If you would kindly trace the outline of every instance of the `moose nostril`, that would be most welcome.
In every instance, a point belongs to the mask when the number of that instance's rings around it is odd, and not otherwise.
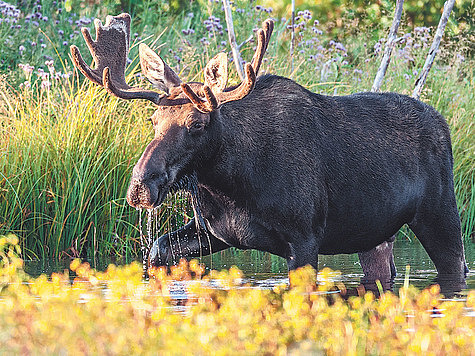
[[[150,199],[150,192],[149,188],[142,184],[140,180],[136,179],[132,179],[131,183],[128,189],[127,196],[127,200],[131,206],[137,207],[140,206],[141,202],[144,201],[149,201]]]

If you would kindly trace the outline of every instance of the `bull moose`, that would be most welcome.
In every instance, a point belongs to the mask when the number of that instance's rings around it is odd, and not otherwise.
[[[127,85],[124,77],[130,38],[130,15],[107,16],[105,25],[95,19],[96,39],[84,28],[82,32],[96,64],[96,69],[90,68],[82,58],[76,46],[71,46],[72,57],[75,64],[86,77],[121,99],[147,99],[158,107],[151,119],[156,134],[134,167],[126,201],[133,207],[150,209],[159,206],[170,192],[182,188],[192,190],[195,217],[184,227],[160,237],[154,242],[148,261],[150,267],[164,264],[179,250],[192,257],[209,254],[231,247],[266,251],[286,259],[290,270],[307,265],[317,268],[318,254],[358,253],[366,278],[386,280],[395,275],[392,247],[393,235],[406,223],[415,234],[436,266],[440,280],[456,281],[463,286],[467,270],[453,183],[453,161],[448,125],[436,110],[416,99],[401,94],[364,92],[347,96],[324,96],[309,91],[290,79],[274,75],[257,75],[273,29],[273,22],[268,19],[257,33],[257,47],[251,62],[245,65],[246,78],[237,86],[227,87],[227,55],[222,52],[209,61],[204,70],[204,83],[192,82],[186,83],[145,43],[138,48],[143,75],[163,93]]]

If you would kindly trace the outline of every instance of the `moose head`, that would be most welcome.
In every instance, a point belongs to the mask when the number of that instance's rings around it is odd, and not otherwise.
[[[193,164],[212,154],[218,129],[213,120],[219,114],[220,106],[228,102],[241,100],[253,90],[258,72],[273,29],[273,22],[269,20],[265,21],[262,28],[257,33],[257,48],[251,62],[245,65],[246,79],[236,86],[227,89],[227,54],[220,53],[210,60],[204,70],[204,83],[191,82],[185,83],[179,77],[158,55],[145,44],[141,43],[139,47],[140,62],[143,75],[157,88],[164,93],[129,86],[125,80],[125,70],[129,48],[131,19],[129,14],[124,13],[117,16],[108,16],[104,26],[99,19],[95,19],[96,39],[93,40],[87,28],[82,29],[83,36],[96,64],[96,69],[90,68],[85,62],[76,46],[71,46],[71,52],[74,64],[91,81],[102,86],[110,93],[122,99],[148,99],[158,107],[151,119],[156,135],[147,147],[133,170],[131,181],[127,194],[127,200],[131,206],[139,208],[153,208],[161,204],[172,187],[177,186],[181,180],[193,171]]]

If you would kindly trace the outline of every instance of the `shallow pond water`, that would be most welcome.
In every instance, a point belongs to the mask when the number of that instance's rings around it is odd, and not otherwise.
[[[232,249],[216,253],[212,256],[203,256],[200,261],[205,264],[208,269],[220,270],[235,266],[242,270],[247,281],[256,287],[269,288],[277,284],[288,283],[287,267],[285,259],[262,252],[252,250],[244,251]],[[409,276],[410,283],[421,289],[433,284],[437,275],[434,265],[421,245],[417,240],[411,241],[398,239],[394,245],[394,257],[398,275],[395,280],[395,290],[403,285],[406,275],[406,266],[410,265]],[[357,254],[349,255],[319,256],[319,269],[326,267],[342,273],[334,278],[344,283],[347,288],[358,286],[363,275]],[[54,272],[61,272],[69,267],[70,260],[63,261],[25,261],[25,271],[33,277]],[[465,242],[466,259],[470,272],[467,277],[467,289],[475,291],[475,242]],[[121,264],[128,263],[132,261],[104,259],[93,261],[88,261],[92,267],[98,270],[105,270],[110,263]]]

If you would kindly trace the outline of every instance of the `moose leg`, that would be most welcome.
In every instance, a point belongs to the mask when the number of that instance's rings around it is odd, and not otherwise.
[[[372,249],[368,251],[358,253],[359,259],[365,276],[360,280],[367,290],[377,291],[376,280],[379,280],[384,290],[388,290],[392,288],[393,281],[396,275],[396,271],[393,254],[393,249],[394,235],[393,237]]]
[[[437,281],[440,285],[442,293],[447,294],[452,294],[466,287],[465,276],[467,268],[465,260],[463,246],[459,216],[455,204],[455,198],[453,201],[453,208],[447,211],[446,206],[450,204],[450,200],[440,199],[444,203],[439,212],[436,206],[432,205],[427,209],[421,210],[416,216],[414,220],[409,226],[422,244],[433,262],[438,272]]]
[[[308,265],[311,265],[318,272],[318,251],[319,247],[318,240],[315,236],[303,237],[305,238],[295,239],[289,244],[290,248],[290,253],[287,258],[287,262],[289,271]]]
[[[150,251],[148,262],[148,267],[155,267],[165,265],[177,257],[199,257],[223,250],[231,247],[208,232],[197,232],[195,219],[192,219],[188,224],[177,230],[159,237],[154,243]]]

